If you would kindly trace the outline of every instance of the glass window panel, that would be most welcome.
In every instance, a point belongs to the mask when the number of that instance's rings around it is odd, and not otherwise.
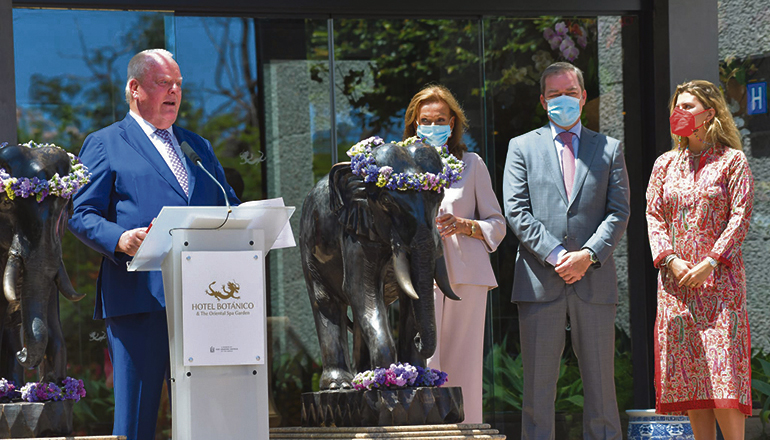
[[[258,64],[262,77],[264,108],[266,183],[267,197],[283,197],[285,204],[297,208],[291,220],[294,236],[298,238],[301,207],[305,197],[321,174],[325,174],[331,166],[330,129],[330,90],[326,76],[328,72],[327,20],[277,19],[257,19],[256,23]],[[283,426],[298,426],[300,422],[300,393],[313,389],[313,375],[320,372],[320,350],[301,265],[299,246],[291,248],[274,250],[268,255],[270,287],[268,329],[272,351],[269,355],[272,363],[273,402]]]
[[[184,76],[184,99],[177,123],[209,140],[218,158],[228,174],[228,180],[243,201],[264,198],[262,175],[264,154],[261,141],[261,124],[259,111],[261,96],[258,89],[255,28],[253,19],[243,18],[175,17],[174,36],[176,42],[175,55]]]
[[[427,84],[438,83],[448,87],[455,95],[468,117],[470,128],[464,139],[470,151],[481,152],[483,123],[481,93],[479,41],[479,29],[477,20],[433,20],[337,19],[334,24],[335,51],[337,135],[339,161],[349,160],[345,152],[359,140],[376,135],[388,141],[402,140],[405,110],[412,97]]]

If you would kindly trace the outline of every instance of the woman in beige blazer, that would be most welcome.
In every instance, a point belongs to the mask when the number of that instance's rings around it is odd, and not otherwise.
[[[496,250],[506,233],[505,221],[491,183],[490,175],[480,156],[468,151],[461,138],[468,125],[464,112],[450,91],[441,85],[429,85],[413,97],[406,111],[404,139],[418,135],[434,146],[447,145],[450,153],[466,163],[461,179],[447,189],[436,222],[444,242],[444,253],[452,289],[463,300],[459,302],[448,300],[435,285],[437,342],[436,352],[428,361],[428,366],[448,373],[447,386],[462,386],[466,423],[482,423],[483,334],[484,330],[487,291],[498,286],[487,254]]]

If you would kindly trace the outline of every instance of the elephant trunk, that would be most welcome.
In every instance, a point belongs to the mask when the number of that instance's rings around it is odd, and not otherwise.
[[[54,251],[58,250],[58,243],[36,243],[33,247],[25,234],[15,234],[12,249],[17,249],[19,269],[16,276],[22,278],[20,285],[21,290],[17,296],[20,302],[23,337],[23,348],[16,353],[17,360],[25,368],[35,368],[40,364],[45,355],[49,337],[48,321],[51,304],[56,304],[54,283],[60,269],[56,263],[61,263],[61,259],[50,258]],[[6,277],[3,284],[12,282]]]
[[[16,355],[18,361],[25,368],[36,368],[43,359],[48,342],[49,331],[46,320],[48,313],[49,301],[39,299],[47,294],[42,291],[51,292],[50,277],[44,277],[46,281],[26,281],[21,302],[23,337],[24,347]]]
[[[411,249],[411,279],[416,291],[419,292],[419,299],[413,302],[414,323],[417,330],[417,334],[414,341],[417,351],[426,358],[432,356],[435,351],[437,343],[436,338],[435,305],[433,290],[433,276],[435,269],[435,245],[431,235],[431,231],[426,225],[420,225],[412,242]]]

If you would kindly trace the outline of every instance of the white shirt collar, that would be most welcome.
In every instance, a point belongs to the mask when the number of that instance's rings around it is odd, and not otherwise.
[[[147,135],[148,137],[152,136],[156,136],[155,132],[157,128],[137,114],[131,110],[129,110],[129,114],[133,117]],[[171,134],[171,138],[175,139],[173,131],[171,126],[165,130]]]
[[[552,136],[551,138],[555,140],[558,134],[568,130],[564,130],[561,128],[557,127],[554,123],[549,120],[549,125],[551,130]],[[580,140],[580,135],[582,131],[582,124],[580,120],[568,131],[572,133]]]

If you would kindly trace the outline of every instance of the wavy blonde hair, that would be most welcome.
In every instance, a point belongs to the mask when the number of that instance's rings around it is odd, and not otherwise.
[[[704,109],[713,109],[715,113],[714,118],[703,124],[706,129],[705,141],[717,145],[727,146],[742,151],[741,135],[728,108],[722,92],[713,83],[703,80],[694,80],[678,85],[669,103],[669,115],[673,114],[678,97],[681,93],[688,93],[694,96],[703,105]],[[677,142],[672,149],[688,146],[688,138],[679,136],[672,133],[671,135]]]
[[[468,129],[468,124],[467,119],[459,103],[449,89],[442,85],[434,84],[430,84],[426,86],[413,97],[406,110],[405,117],[405,126],[403,140],[416,135],[415,123],[417,120],[421,108],[424,104],[443,101],[448,105],[451,115],[455,120],[451,135],[447,142],[447,146],[450,153],[459,159],[462,159],[463,152],[467,151],[467,145],[462,141],[463,133]]]

